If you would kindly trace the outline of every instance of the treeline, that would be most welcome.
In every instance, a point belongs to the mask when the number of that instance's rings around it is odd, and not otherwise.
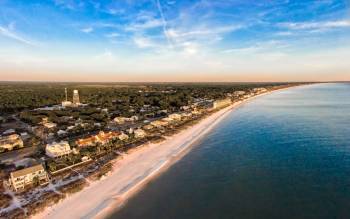
[[[64,88],[68,88],[68,100],[72,100],[72,91],[78,88],[81,102],[90,104],[93,106],[107,108],[111,110],[115,110],[125,112],[129,110],[132,105],[137,112],[143,105],[149,105],[165,109],[177,108],[187,104],[194,98],[207,98],[214,99],[224,97],[226,93],[232,92],[236,90],[245,90],[256,87],[277,85],[275,84],[257,84],[249,83],[243,84],[231,83],[221,84],[217,83],[201,84],[145,84],[93,84],[71,83],[34,83],[14,82],[8,83],[2,82],[0,85],[0,111],[2,114],[22,111],[24,109],[32,109],[61,103],[65,98]]]

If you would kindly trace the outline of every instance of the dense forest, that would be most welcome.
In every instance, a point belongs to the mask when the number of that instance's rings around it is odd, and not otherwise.
[[[150,83],[146,84],[136,83],[81,83],[40,83],[18,82],[0,82],[0,113],[2,114],[22,111],[24,109],[32,109],[45,106],[60,104],[65,98],[65,94],[64,89],[67,88],[68,92],[68,99],[72,100],[72,93],[74,89],[79,89],[81,103],[87,103],[92,106],[106,108],[124,112],[129,110],[131,106],[135,107],[135,111],[145,105],[155,106],[161,109],[167,109],[176,108],[187,104],[195,98],[204,98],[215,99],[224,97],[228,93],[238,90],[245,90],[258,87],[277,85],[285,85],[282,83],[277,84],[275,83]]]

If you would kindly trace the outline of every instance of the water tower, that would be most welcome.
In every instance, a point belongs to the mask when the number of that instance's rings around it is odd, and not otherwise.
[[[79,95],[78,90],[74,90],[73,93],[73,104],[78,105],[80,104]]]

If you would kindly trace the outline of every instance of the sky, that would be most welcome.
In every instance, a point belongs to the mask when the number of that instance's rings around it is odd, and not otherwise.
[[[192,82],[286,81],[350,81],[350,0],[177,0],[54,0],[0,0],[0,81],[57,81],[148,82]]]

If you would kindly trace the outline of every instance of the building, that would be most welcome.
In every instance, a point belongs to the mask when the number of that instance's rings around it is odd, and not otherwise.
[[[58,125],[55,123],[49,122],[49,121],[48,117],[43,117],[41,123],[39,124],[41,124],[48,129],[52,129],[56,127]]]
[[[115,123],[120,124],[124,124],[126,120],[125,119],[127,118],[123,117],[115,117],[114,120]]]
[[[217,109],[225,107],[231,104],[232,102],[230,98],[226,98],[226,99],[217,100],[213,102],[213,106],[212,107],[213,109]]]
[[[151,130],[155,127],[153,125],[149,124],[144,126],[143,125],[143,129],[147,130]]]
[[[172,113],[174,114],[171,114],[167,117],[173,120],[177,120],[177,121],[181,120],[181,115],[176,113]]]
[[[49,122],[44,124],[43,125],[48,129],[52,129],[58,126],[57,125],[56,123]]]
[[[98,143],[103,144],[105,144],[115,139],[120,137],[121,133],[117,132],[105,132],[101,131],[96,135],[92,136],[82,139],[77,140],[76,143],[78,147],[85,147],[94,146]]]
[[[122,132],[119,136],[119,138],[118,136],[119,140],[124,141],[130,138],[129,137],[127,134],[126,134]]]
[[[80,147],[87,147],[94,146],[96,144],[95,137],[96,136],[91,136],[86,138],[80,139],[79,138],[76,142],[77,146]]]
[[[235,91],[233,94],[233,96],[237,97],[240,96],[244,95],[246,92],[244,91]]]
[[[254,93],[259,94],[266,92],[268,90],[265,88],[254,88],[253,91]]]
[[[118,137],[119,137],[120,133],[118,132],[108,132],[106,133],[102,131],[100,131],[98,135],[95,136],[96,142],[103,144],[105,144]]]
[[[47,144],[46,147],[45,152],[46,150],[46,155],[52,158],[60,157],[66,155],[70,154],[71,153],[71,149],[69,143],[66,141],[62,141],[58,143],[54,142],[50,144]]]
[[[74,90],[73,93],[73,104],[76,105],[80,105],[80,101],[79,94],[78,90]]]
[[[10,151],[14,149],[15,147],[19,148],[23,148],[24,147],[23,142],[19,135],[17,134],[11,134],[13,135],[4,136],[0,137],[0,149]]]
[[[20,170],[15,171],[10,173],[10,177],[9,182],[13,189],[16,191],[23,189],[27,186],[30,185],[42,185],[48,183],[49,178],[48,177],[47,173],[41,164],[37,165]]]
[[[159,128],[162,127],[168,126],[169,124],[169,122],[161,120],[157,120],[152,122],[151,121],[151,125]]]
[[[146,132],[140,128],[135,130],[134,129],[134,134],[135,138],[144,138],[146,136]]]

